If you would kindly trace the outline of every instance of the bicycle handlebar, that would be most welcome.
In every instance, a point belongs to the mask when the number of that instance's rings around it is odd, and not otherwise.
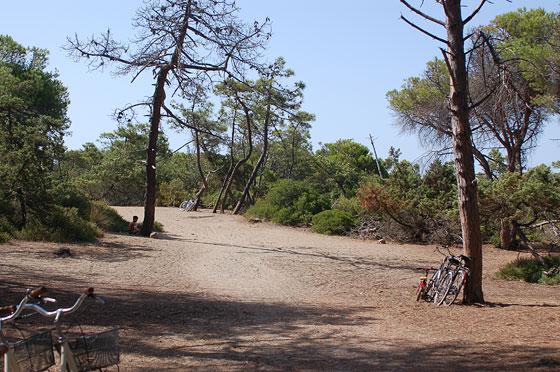
[[[15,308],[12,306],[3,307],[4,310],[7,311],[6,309],[11,308],[11,310],[8,315],[0,318],[0,330],[3,323],[12,321],[20,315],[28,301],[32,299],[40,299],[41,295],[43,295],[48,290],[44,287],[41,287],[34,290],[28,290],[25,296]]]
[[[445,245],[444,248],[448,251],[448,255],[441,251],[439,247],[436,247],[435,251],[436,251],[447,258],[453,258],[461,260],[468,264],[471,260],[469,257],[462,254],[461,254],[457,256],[452,254],[449,248],[449,246]]]
[[[425,267],[417,267],[416,270],[430,271],[435,269],[432,267],[427,268]]]
[[[94,288],[90,287],[85,290],[71,307],[65,308],[60,308],[53,311],[48,311],[36,304],[24,304],[25,309],[31,309],[42,315],[46,317],[54,317],[56,322],[58,322],[63,314],[70,314],[76,311],[80,307],[87,297],[92,297],[101,302],[104,301],[98,297],[94,295]]]
[[[34,290],[28,290],[28,296],[35,299],[38,299],[39,297],[47,292],[47,289],[43,286]]]

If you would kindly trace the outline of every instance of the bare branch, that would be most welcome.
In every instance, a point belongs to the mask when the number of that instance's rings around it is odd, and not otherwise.
[[[400,0],[401,4],[402,3],[412,11],[417,14],[426,19],[430,21],[445,27],[445,22],[442,21],[432,17],[422,12],[409,4],[408,2],[404,0]]]
[[[463,25],[465,25],[474,18],[475,15],[480,11],[483,6],[487,1],[488,0],[481,0],[481,1],[477,8],[473,11],[471,15],[466,18],[463,22]]]
[[[401,15],[401,19],[402,19],[408,24],[414,28],[430,37],[447,45],[449,45],[448,41],[432,34],[418,26],[413,23]]]
[[[453,73],[453,68],[452,70],[451,65],[447,55],[448,53],[448,52],[441,48],[440,48],[450,76],[453,84],[457,84],[456,79]]]
[[[161,106],[165,111],[167,115],[166,116],[171,118],[174,120],[183,127],[186,128],[190,129],[197,132],[207,134],[207,135],[215,137],[221,140],[224,140],[220,136],[210,131],[195,127],[189,124],[184,120],[180,118],[168,107],[165,104]]]

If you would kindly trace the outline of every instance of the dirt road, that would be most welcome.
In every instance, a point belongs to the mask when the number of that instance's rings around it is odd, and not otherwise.
[[[16,242],[1,245],[3,257],[0,267],[0,300],[9,303],[18,298],[25,287],[43,284],[51,288],[57,297],[70,302],[78,291],[90,285],[108,301],[104,306],[98,306],[82,319],[90,329],[103,329],[117,325],[121,327],[122,358],[121,371],[470,371],[560,371],[560,292],[558,286],[544,286],[494,280],[498,267],[516,258],[518,253],[484,247],[484,292],[488,305],[437,307],[427,303],[416,303],[414,293],[419,275],[415,270],[417,266],[437,264],[441,259],[431,246],[387,245],[315,234],[311,232],[263,223],[250,224],[240,217],[199,212],[183,212],[176,208],[157,208],[156,219],[164,224],[166,232],[156,240],[122,234],[108,234],[100,242],[80,245]],[[141,208],[124,207],[117,210],[127,219],[143,213]],[[61,246],[71,247],[73,258],[59,258],[52,254]]]

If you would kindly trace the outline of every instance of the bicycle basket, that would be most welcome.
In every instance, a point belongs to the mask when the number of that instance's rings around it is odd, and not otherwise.
[[[54,361],[53,344],[51,331],[47,331],[16,342],[12,346],[15,358],[19,367],[22,372],[40,372],[45,370],[54,365]]]
[[[76,339],[68,342],[74,356],[77,366],[80,371],[85,371],[98,369],[108,367],[119,363],[120,352],[118,338],[118,327],[101,333],[81,336]]]

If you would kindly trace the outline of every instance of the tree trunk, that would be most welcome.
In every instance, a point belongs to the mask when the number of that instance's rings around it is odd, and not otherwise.
[[[455,167],[458,189],[458,204],[461,222],[464,254],[471,259],[470,276],[467,281],[465,288],[463,302],[468,303],[477,303],[484,302],[482,287],[482,244],[477,197],[477,185],[475,177],[471,130],[469,120],[468,91],[468,82],[464,46],[463,29],[464,25],[461,13],[461,0],[449,0],[445,2],[447,19],[446,26],[448,41],[448,49],[445,55],[450,72],[450,83],[451,87],[449,101],[452,118],[452,131]]]
[[[514,237],[514,236],[511,222],[510,222],[503,219],[500,222],[500,237],[502,249],[507,250],[511,250]]]
[[[19,201],[21,218],[20,229],[23,229],[27,223],[27,212],[25,196],[22,188],[18,188],[17,193],[17,198]]]
[[[147,237],[152,233],[155,218],[156,190],[156,166],[157,144],[159,133],[159,127],[161,119],[161,109],[165,100],[165,88],[166,80],[169,70],[168,68],[163,68],[159,70],[153,101],[152,113],[150,121],[150,127],[146,165],[146,192],[145,199],[144,218],[141,229],[140,234]]]
[[[227,172],[221,187],[219,194],[216,199],[214,205],[212,213],[217,213],[217,210],[222,200],[222,195],[224,200],[225,201],[227,197],[226,191],[226,187],[233,170],[233,159],[232,157],[232,162]],[[223,211],[222,209],[222,213],[223,215]]]
[[[252,125],[250,113],[248,107],[237,97],[238,101],[243,107],[245,114],[246,121],[247,125],[247,135],[248,147],[247,153],[244,158],[238,161],[232,171],[225,190],[225,195],[221,205],[221,212],[223,215],[225,208],[228,194],[231,197],[232,194],[230,189],[236,174],[238,170],[243,164],[249,160],[252,154],[253,149],[252,134]]]
[[[231,149],[230,154],[230,165],[225,178],[224,179],[223,183],[218,196],[214,204],[213,211],[211,212],[216,213],[221,200],[223,194],[224,202],[227,197],[227,193],[224,193],[229,180],[229,178],[233,171],[234,167],[234,157],[235,135],[235,123],[237,115],[235,110],[234,115],[232,122],[232,129],[230,149]],[[223,209],[222,212],[223,215]]]
[[[265,124],[265,137],[263,146],[263,150],[247,182],[240,198],[233,211],[233,214],[238,214],[245,201],[248,196],[250,188],[254,182],[257,176],[259,170],[265,159],[268,147],[268,134],[267,136],[268,128]]]
[[[159,68],[155,90],[153,97],[152,111],[150,121],[150,129],[146,165],[146,189],[144,213],[144,218],[140,234],[147,237],[152,233],[155,217],[156,191],[156,168],[157,142],[159,134],[159,127],[161,119],[161,110],[166,97],[165,91],[165,87],[168,74],[172,69],[176,68],[182,52],[184,40],[187,32],[191,8],[191,0],[189,0],[186,11],[183,17],[183,21],[181,27],[181,31],[177,40],[177,44],[173,55],[169,63]]]
[[[514,223],[514,225],[513,225],[515,229],[519,235],[521,240],[525,243],[531,253],[535,258],[545,269],[549,271],[550,267],[542,257],[530,243],[528,238],[527,237],[518,225]]]
[[[248,196],[249,190],[257,176],[259,170],[265,159],[267,155],[268,145],[268,138],[269,124],[271,113],[271,105],[269,101],[266,116],[264,121],[263,130],[263,149],[261,155],[258,160],[248,180],[240,198],[233,211],[233,214],[238,214],[243,206],[245,199]],[[270,96],[269,99],[270,102]]]

